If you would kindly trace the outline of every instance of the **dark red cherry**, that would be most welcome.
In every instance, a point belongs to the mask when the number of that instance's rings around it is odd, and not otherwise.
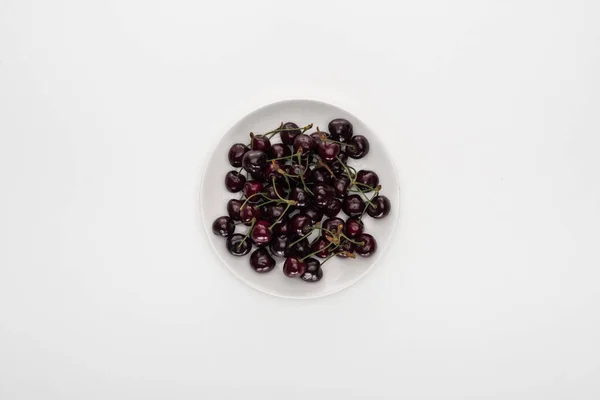
[[[326,141],[322,141],[318,143],[317,148],[319,157],[324,161],[328,163],[335,161],[341,150],[341,146],[337,143]]]
[[[323,217],[323,212],[319,209],[316,207],[310,205],[301,210],[301,214],[307,216],[310,220],[313,225],[317,223],[318,222],[320,222]]]
[[[344,240],[336,250],[337,256],[340,257],[345,258],[349,257],[347,253],[351,254],[355,252],[355,245],[352,243],[346,240],[345,242]]]
[[[296,136],[294,140],[293,146],[294,148],[294,152],[297,152],[299,148],[302,148],[303,156],[308,156],[310,152],[314,149],[315,145],[313,138],[305,134],[301,134]]]
[[[268,182],[272,182],[274,177],[276,182],[284,181],[284,176],[280,173],[278,171],[283,169],[283,165],[277,161],[273,161],[264,168],[263,173],[264,179]]]
[[[307,215],[297,214],[290,218],[290,227],[292,232],[298,236],[302,236],[309,232],[312,226],[310,218]]]
[[[321,134],[325,134],[325,132],[314,132],[308,135],[313,139],[316,145],[318,145],[318,143],[322,141],[321,136]]]
[[[263,135],[255,135],[251,140],[252,150],[258,150],[266,153],[271,147],[270,139]]]
[[[379,185],[379,178],[377,174],[373,171],[369,170],[361,170],[357,172],[356,180],[357,184],[360,189],[364,192],[368,192],[372,191],[375,187]]]
[[[342,176],[335,178],[333,183],[333,187],[337,196],[343,199],[344,198],[348,195],[348,191],[350,184],[350,180],[347,176],[343,175]]]
[[[358,135],[351,138],[347,145],[345,150],[349,157],[356,159],[360,159],[366,156],[369,152],[370,146],[367,138],[361,135]]]
[[[391,202],[387,197],[382,195],[378,195],[375,199],[371,200],[371,204],[367,205],[367,214],[376,219],[380,219],[386,216],[390,213],[391,207]]]
[[[281,204],[270,204],[266,206],[266,208],[265,212],[263,215],[265,219],[271,222],[274,222],[278,220],[284,214],[286,210],[286,206]]]
[[[285,198],[286,194],[283,185],[280,183],[276,183],[275,187],[271,184],[267,184],[264,188],[263,191],[269,199],[274,199]]]
[[[348,196],[343,200],[342,205],[343,210],[348,216],[353,217],[360,216],[363,212],[365,208],[365,204],[362,198],[357,194],[353,194]]]
[[[269,230],[269,222],[264,220],[259,220],[261,221],[256,222],[252,230],[250,237],[254,243],[258,246],[263,246],[268,245],[272,238],[271,232]]]
[[[273,255],[280,257],[288,257],[288,236],[276,236],[272,238],[270,245],[270,249]]]
[[[267,163],[267,156],[265,152],[257,150],[250,150],[245,153],[242,158],[242,165],[248,172],[253,173],[259,173],[263,170]]]
[[[243,201],[235,199],[230,199],[227,204],[227,211],[230,217],[231,218],[235,221],[239,221],[240,219],[240,208],[243,203]]]
[[[243,189],[244,185],[246,182],[246,178],[242,175],[236,171],[229,171],[225,177],[225,186],[228,191],[233,193],[238,192]]]
[[[266,248],[259,248],[252,253],[250,257],[250,265],[256,272],[263,273],[271,271],[275,266],[275,260],[271,256]]]
[[[301,133],[301,131],[296,123],[290,122],[286,122],[282,127],[284,130],[280,132],[280,137],[283,143],[287,145],[293,145],[295,137]]]
[[[329,203],[333,201],[335,195],[335,191],[331,186],[322,184],[318,184],[313,188],[314,198],[315,204],[320,207],[326,207]]]
[[[249,253],[252,247],[252,243],[249,239],[245,239],[245,236],[241,234],[233,234],[227,238],[226,243],[226,247],[230,253],[236,256],[243,256]]]
[[[290,147],[282,143],[276,143],[278,144],[273,144],[269,150],[268,154],[271,159],[279,158],[288,157],[292,154],[291,153]]]
[[[307,193],[301,188],[299,187],[296,187],[292,188],[289,194],[289,199],[295,201],[296,203],[296,207],[300,208],[305,207],[308,203],[308,197]]]
[[[291,234],[291,230],[289,226],[289,219],[285,216],[283,217],[281,221],[273,226],[272,231],[273,235],[276,236],[288,236]]]
[[[290,164],[292,165],[286,166],[287,171],[286,172],[291,175],[293,175],[293,178],[297,178],[301,176],[303,176],[305,180],[306,178],[307,171],[304,165],[302,165],[295,163]]]
[[[322,227],[322,228],[330,231],[331,232],[337,232],[338,228],[339,226],[342,232],[344,229],[345,224],[344,222],[341,218],[335,217],[327,219],[323,222]]]
[[[356,245],[355,252],[359,255],[365,257],[371,256],[375,252],[377,248],[377,243],[375,239],[371,234],[363,233],[359,235],[354,239],[357,243],[361,243],[360,245]]]
[[[286,259],[283,267],[283,271],[286,276],[292,278],[298,277],[305,273],[306,269],[306,263],[295,257],[290,257]]]
[[[250,202],[257,202],[260,200],[261,196],[255,196],[255,194],[259,193],[263,190],[263,186],[261,182],[254,180],[250,180],[252,181],[247,181],[244,186],[243,191],[244,195],[247,199],[253,196],[254,196],[254,197],[248,201]]]
[[[212,225],[212,230],[214,234],[225,237],[232,235],[235,229],[234,221],[230,217],[226,216],[221,216],[214,221]]]
[[[344,152],[340,152],[338,156],[338,160],[334,161],[333,163],[329,164],[330,169],[335,173],[333,174],[339,175],[346,172],[344,168],[344,164],[346,164],[348,159],[348,155]]]
[[[311,246],[311,253],[314,253],[316,256],[321,258],[325,258],[329,255],[330,243],[326,238],[322,237],[319,237]]]
[[[249,226],[252,224],[253,219],[259,220],[262,214],[260,209],[253,205],[246,203],[240,210],[240,219],[243,224]]]
[[[322,279],[323,273],[321,266],[319,261],[311,257],[305,260],[306,268],[305,272],[299,276],[304,282],[317,282]]]
[[[305,238],[296,243],[289,238],[288,249],[288,254],[291,256],[300,258],[306,256],[310,253],[310,244],[307,238]],[[290,242],[295,244],[290,245]]]
[[[328,129],[330,133],[330,137],[334,140],[344,142],[350,140],[353,135],[353,127],[351,123],[347,120],[342,118],[338,118],[331,121],[328,125]]]
[[[330,173],[326,168],[322,167],[318,167],[311,171],[311,174],[310,179],[312,183],[318,184],[322,184],[331,185],[332,181],[332,178]]]
[[[247,146],[241,143],[237,143],[232,145],[228,153],[228,159],[230,164],[234,167],[238,168],[242,166],[242,160],[243,156],[249,149]]]
[[[324,213],[325,216],[330,217],[334,217],[338,215],[342,208],[342,201],[336,198],[333,199],[333,200],[324,207],[322,209]]]
[[[345,229],[344,230],[347,237],[353,238],[363,232],[364,226],[363,222],[360,219],[353,217],[346,219],[345,225]]]

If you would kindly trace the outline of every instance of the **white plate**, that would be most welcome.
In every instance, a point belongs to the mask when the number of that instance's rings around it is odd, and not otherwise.
[[[230,271],[245,283],[258,290],[272,295],[289,298],[311,298],[324,296],[340,291],[356,282],[370,271],[387,247],[398,220],[399,198],[399,187],[396,169],[384,145],[373,132],[355,116],[344,110],[329,104],[312,100],[288,100],[267,105],[247,115],[231,128],[218,144],[211,157],[205,171],[201,188],[201,213],[208,238],[217,254]],[[227,191],[224,186],[224,175],[234,168],[229,164],[227,156],[230,146],[236,142],[248,143],[250,131],[258,134],[272,130],[282,122],[294,122],[300,126],[304,126],[311,122],[323,130],[327,130],[328,122],[335,118],[345,118],[353,124],[355,134],[361,134],[367,137],[370,143],[370,153],[364,158],[359,160],[349,159],[348,163],[358,170],[363,169],[374,170],[379,176],[382,187],[381,194],[386,195],[391,201],[392,209],[389,215],[382,219],[376,220],[365,214],[365,231],[373,235],[377,241],[378,247],[376,253],[367,258],[345,259],[334,257],[323,266],[323,277],[321,281],[312,283],[286,277],[282,272],[283,258],[274,257],[277,262],[276,268],[268,273],[257,273],[249,265],[250,256],[238,257],[231,255],[226,248],[225,239],[212,233],[212,223],[218,216],[227,215],[226,204],[229,199],[240,197]],[[238,225],[235,232],[245,232],[248,228],[242,225]],[[339,217],[346,219],[346,215],[341,211]],[[279,142],[278,134],[271,143]]]

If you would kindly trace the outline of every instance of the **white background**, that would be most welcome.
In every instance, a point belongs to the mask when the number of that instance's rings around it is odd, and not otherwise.
[[[600,399],[600,138],[600,1],[266,1],[0,1],[0,399],[38,399]],[[221,134],[246,113],[269,102],[297,96],[328,100],[356,114],[388,142],[395,155],[401,182],[401,215],[392,248],[367,278],[337,295],[311,301],[292,301],[269,297],[243,285],[228,272],[209,249],[198,214],[199,183],[204,162]]]

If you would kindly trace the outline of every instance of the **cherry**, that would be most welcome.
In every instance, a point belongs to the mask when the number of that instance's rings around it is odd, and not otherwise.
[[[307,256],[310,252],[310,244],[307,238],[305,238],[292,245],[288,244],[288,254],[292,256],[301,258],[302,257]]]
[[[309,258],[305,260],[306,268],[305,272],[299,276],[303,281],[310,282],[317,282],[322,279],[323,273],[321,266],[319,261],[313,258]]]
[[[341,146],[337,143],[326,141],[320,141],[317,145],[318,154],[320,158],[324,161],[328,163],[335,161],[341,150]]]
[[[313,190],[315,198],[315,204],[320,207],[324,207],[328,204],[333,201],[335,195],[335,191],[331,186],[322,184],[317,184]]]
[[[318,222],[320,222],[323,216],[323,212],[319,209],[313,206],[306,206],[301,212],[302,215],[306,215],[310,220],[311,224],[315,224]]]
[[[357,194],[348,195],[344,200],[342,204],[342,209],[348,216],[353,217],[360,216],[363,212],[365,208],[365,204],[362,198]]]
[[[353,238],[363,232],[364,226],[363,222],[359,219],[354,217],[351,217],[346,220],[344,233],[345,232],[348,237]]]
[[[324,213],[327,217],[334,217],[339,214],[342,208],[342,202],[338,199],[334,199],[324,207],[322,209]]]
[[[307,172],[306,168],[302,165],[295,163],[290,164],[292,165],[286,166],[286,173],[293,175],[294,178],[299,177],[301,176],[305,178],[307,173]]]
[[[363,192],[368,192],[373,191],[375,187],[379,185],[379,178],[377,174],[373,171],[369,170],[359,170],[356,177],[356,182],[360,184],[359,187]]]
[[[351,242],[346,240],[345,242],[344,240],[336,250],[337,256],[340,257],[345,258],[349,257],[347,253],[351,254],[355,252],[355,245]]]
[[[266,206],[266,209],[264,214],[263,214],[265,219],[271,222],[274,222],[278,220],[284,213],[287,207],[281,204],[270,204]]]
[[[375,199],[371,200],[371,204],[367,206],[367,214],[376,219],[380,219],[386,216],[390,213],[391,209],[391,202],[387,197],[382,195],[378,195]]]
[[[305,273],[306,269],[306,263],[295,257],[288,257],[284,263],[283,270],[284,274],[288,277],[293,278],[300,276]]]
[[[221,216],[214,221],[212,225],[212,230],[214,234],[225,237],[232,235],[235,229],[235,225],[233,219],[227,216]]]
[[[377,243],[375,239],[371,234],[363,233],[359,235],[353,240],[363,244],[356,246],[355,250],[358,255],[365,257],[371,256],[375,252],[377,248]]]
[[[312,170],[311,175],[311,182],[317,184],[323,184],[330,185],[332,182],[332,178],[330,173],[326,168],[322,167],[319,167]]]
[[[296,206],[300,208],[305,207],[308,203],[308,197],[307,193],[301,188],[299,187],[296,187],[292,188],[289,194],[289,199],[294,201],[296,202]]]
[[[301,133],[301,131],[298,126],[295,123],[291,122],[287,122],[281,127],[286,130],[280,132],[280,137],[283,143],[287,145],[292,145],[294,142],[295,137]],[[289,130],[289,129],[293,129],[294,130]]]
[[[330,137],[334,140],[344,142],[350,140],[353,134],[353,127],[351,123],[347,120],[342,118],[338,118],[331,121],[328,126],[328,129],[330,133]]]
[[[252,181],[247,181],[244,185],[243,192],[245,197],[248,198],[262,191],[263,190],[263,186],[261,182],[254,180],[250,180]],[[250,202],[257,202],[260,200],[260,196],[254,196],[253,198],[248,201]]]
[[[346,147],[346,152],[351,158],[356,159],[360,159],[366,156],[369,152],[370,147],[369,142],[365,136],[358,135],[351,138]]]
[[[280,257],[288,257],[288,236],[276,236],[272,238],[270,245],[270,249],[273,255]]]
[[[236,256],[243,256],[249,253],[252,247],[252,244],[250,240],[246,240],[245,236],[241,234],[233,234],[227,238],[226,243],[226,247],[230,253]]]
[[[291,234],[291,230],[289,226],[289,220],[285,217],[284,217],[281,222],[278,223],[273,226],[272,231],[273,235],[280,236],[287,236]]]
[[[343,175],[339,177],[334,178],[333,187],[337,196],[341,198],[345,198],[348,194],[348,190],[350,186],[350,180],[347,176]]]
[[[300,134],[295,137],[293,144],[294,152],[297,152],[299,148],[302,148],[302,152],[304,157],[308,157],[310,153],[313,149],[315,145],[313,138],[305,134]]]
[[[265,152],[257,150],[250,150],[245,153],[242,158],[242,165],[248,172],[253,173],[260,173],[267,163],[267,156]]]
[[[314,132],[308,135],[312,138],[313,138],[314,142],[318,145],[318,143],[322,141],[321,136],[323,134],[325,134],[327,136],[325,132],[317,131],[318,132]]]
[[[285,197],[285,192],[284,188],[281,183],[276,183],[275,187],[271,184],[267,184],[264,188],[263,190],[266,195],[269,199],[279,199],[279,197]]]
[[[329,165],[330,169],[334,172],[334,174],[338,175],[344,172],[345,172],[344,166],[347,162],[348,158],[348,155],[344,152],[340,152],[340,153],[337,158],[340,159],[335,161]]]
[[[252,224],[252,220],[256,217],[256,220],[260,219],[262,213],[260,209],[253,205],[246,203],[240,210],[240,219],[243,224],[249,226]]]
[[[250,257],[250,265],[256,272],[263,273],[271,271],[275,266],[275,260],[272,258],[267,249],[263,248],[259,248],[252,253]]]
[[[243,203],[243,201],[235,199],[230,199],[227,204],[227,211],[229,215],[230,218],[235,221],[239,221],[240,219],[240,208]]]
[[[343,232],[345,224],[342,219],[337,217],[333,217],[328,219],[323,222],[322,227],[324,229],[328,230],[335,233],[340,225]]]
[[[254,135],[251,141],[252,146],[252,150],[256,150],[266,152],[271,148],[271,144],[269,138],[263,135]]]
[[[330,243],[327,239],[323,237],[319,237],[311,246],[311,253],[313,253],[318,257],[322,258],[326,258],[329,254],[330,251],[328,247]]]
[[[265,246],[271,241],[272,237],[271,233],[269,230],[269,222],[263,220],[259,220],[261,221],[256,222],[251,232],[250,237],[254,243],[258,246]]]
[[[284,179],[283,175],[277,171],[283,168],[282,164],[276,161],[274,161],[270,163],[264,168],[263,173],[264,179],[268,182],[272,182],[272,178],[275,178],[276,181],[283,181]]]
[[[230,164],[234,167],[238,168],[242,166],[242,157],[249,149],[247,146],[241,143],[237,143],[232,145],[228,153],[228,159]]]
[[[229,171],[225,177],[225,186],[228,191],[233,193],[238,192],[243,189],[244,185],[246,182],[246,178],[237,171]]]
[[[311,221],[309,217],[305,215],[300,214],[296,214],[291,218],[290,223],[290,227],[292,232],[298,236],[302,236],[309,232],[311,228]]]
[[[292,154],[291,153],[290,147],[282,143],[272,144],[268,152],[269,157],[274,159],[275,158],[281,158],[288,157]]]

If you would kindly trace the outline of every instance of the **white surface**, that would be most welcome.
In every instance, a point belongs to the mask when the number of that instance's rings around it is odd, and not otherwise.
[[[276,102],[262,107],[241,118],[223,137],[214,150],[204,172],[200,203],[203,223],[208,233],[208,239],[221,260],[239,279],[260,291],[280,297],[302,299],[321,297],[335,293],[352,285],[371,271],[374,266],[387,249],[397,226],[400,191],[396,169],[391,160],[391,153],[387,151],[387,143],[381,140],[368,126],[355,115],[334,105],[318,101],[303,99],[295,99]],[[366,258],[358,256],[354,260],[336,258],[329,260],[324,267],[323,278],[316,284],[304,282],[300,279],[291,279],[282,274],[283,258],[275,257],[277,264],[272,272],[258,274],[249,265],[250,254],[245,257],[232,256],[226,247],[224,238],[214,235],[211,229],[213,221],[220,216],[227,215],[226,206],[228,199],[239,198],[239,194],[234,195],[226,190],[223,183],[225,174],[233,169],[228,161],[227,154],[233,143],[249,143],[249,132],[260,133],[268,132],[283,123],[291,121],[302,127],[312,123],[314,127],[307,134],[316,131],[317,127],[326,130],[330,120],[337,118],[344,118],[352,122],[355,135],[363,135],[368,138],[370,145],[369,153],[360,160],[349,159],[348,164],[358,170],[369,169],[377,172],[382,189],[381,194],[388,197],[392,205],[390,213],[386,218],[375,220],[367,215],[364,219],[365,231],[377,239],[377,251],[371,256]],[[247,233],[248,227],[235,228],[237,233]],[[272,143],[282,143],[278,134],[271,139]],[[348,217],[341,212],[337,215],[343,219]],[[257,249],[254,245],[251,252]]]
[[[284,399],[598,399],[600,395],[600,251],[599,123],[600,95],[600,3],[596,1],[505,1],[293,2],[271,1],[225,2],[171,1],[0,1],[0,344],[0,399]],[[197,220],[200,175],[209,150],[238,118],[265,103],[288,97],[316,97],[354,111],[388,142],[400,171],[402,193],[400,224],[391,250],[365,279],[335,296],[300,302],[264,296],[233,278],[212,253]]]

